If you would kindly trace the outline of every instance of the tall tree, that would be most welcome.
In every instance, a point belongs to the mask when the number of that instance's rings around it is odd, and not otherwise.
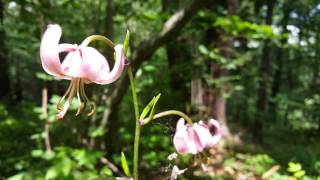
[[[209,117],[212,117],[216,119],[221,123],[222,131],[223,135],[227,138],[231,137],[230,131],[227,124],[226,111],[226,105],[227,101],[224,95],[227,93],[227,86],[223,83],[219,83],[215,88],[211,84],[208,89],[207,100],[207,110]],[[226,36],[225,31],[221,30],[218,32],[217,45],[219,51],[225,59],[230,61],[232,54],[232,49],[234,41],[232,37]],[[221,65],[211,61],[210,66],[210,76],[215,79],[226,77],[229,73],[227,69]],[[238,0],[228,0],[226,5],[227,7],[228,16],[236,15],[238,6]],[[211,34],[209,31],[207,34]]]
[[[283,82],[284,61],[288,55],[285,48],[278,48],[275,53],[276,59],[274,71],[275,71],[272,78],[271,90],[271,94],[270,95],[272,99],[269,103],[269,110],[271,118],[270,120],[275,120],[277,116],[277,110],[276,112],[277,107],[276,100],[275,102],[276,97],[280,91],[281,85],[282,80]],[[282,29],[286,31],[286,27],[288,24],[289,19],[289,15],[292,10],[288,4],[284,4],[283,13],[283,17],[280,23],[281,23]],[[283,38],[282,40],[282,44],[284,44],[287,42],[287,38]]]
[[[175,104],[175,108],[184,110],[186,104],[189,100],[189,91],[187,87],[187,83],[189,82],[190,76],[189,70],[188,68],[190,63],[191,57],[191,51],[185,51],[190,49],[190,37],[182,34],[172,38],[172,40],[166,43],[166,50],[168,62],[170,77],[170,86],[176,102],[179,102],[179,104]],[[162,0],[162,6],[164,14],[170,14],[180,8],[180,4],[178,0]],[[184,49],[185,53],[181,53]]]
[[[195,0],[190,4],[172,15],[164,24],[163,27],[159,33],[151,38],[140,43],[133,53],[133,56],[130,62],[130,66],[134,69],[134,73],[136,73],[138,69],[144,61],[148,61],[155,51],[171,39],[178,32],[182,29],[191,18],[194,15],[203,7],[207,4],[208,0]],[[108,99],[105,105],[108,107],[108,111],[105,111],[103,121],[108,121],[112,116],[112,114],[116,112],[121,101],[128,88],[129,84],[129,79],[128,75],[124,75],[126,76],[117,82],[108,95]]]
[[[262,50],[261,63],[260,61],[258,80],[259,78],[257,94],[256,109],[257,115],[253,124],[252,130],[253,140],[256,143],[263,143],[262,132],[263,134],[263,123],[266,119],[266,115],[268,100],[268,96],[269,84],[271,73],[271,64],[270,53],[271,45],[270,40],[265,40],[264,43]],[[265,21],[267,25],[271,25],[272,23],[273,8],[275,3],[275,0],[267,0],[266,3],[267,8],[267,12],[265,17]]]

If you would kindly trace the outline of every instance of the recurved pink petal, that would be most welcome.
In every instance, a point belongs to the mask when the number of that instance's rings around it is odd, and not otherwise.
[[[111,72],[106,74],[102,72],[98,75],[101,76],[94,81],[92,81],[98,84],[109,84],[117,80],[121,75],[124,69],[125,63],[125,57],[123,49],[123,45],[116,45],[115,48],[116,57],[116,61],[114,66]]]
[[[82,58],[79,50],[75,50],[77,51],[73,51],[69,52],[63,61],[62,66],[62,70],[65,75],[71,77],[79,77],[79,73],[82,65],[83,64],[83,60]]]
[[[58,52],[60,53],[64,52],[68,52],[77,50],[78,46],[75,44],[62,43],[58,45]]]
[[[210,119],[208,123],[209,129],[212,136],[211,141],[211,145],[209,146],[212,146],[218,143],[220,140],[222,136],[220,124],[219,122],[213,119]]]
[[[62,34],[62,31],[59,25],[48,25],[48,26],[42,38],[40,48],[40,56],[43,69],[49,74],[55,76],[59,77],[63,77],[63,74],[61,70],[61,62],[60,64],[58,45],[60,38]]]
[[[185,120],[181,118],[177,123],[176,132],[174,136],[173,141],[175,147],[178,153],[184,154],[187,153],[195,154],[197,153],[197,149],[195,144],[193,140],[194,135],[194,131],[192,127],[187,127],[189,126],[185,125]]]
[[[212,136],[209,130],[209,127],[206,125],[201,121],[198,123],[194,123],[194,129],[196,133],[195,134],[195,142],[198,151],[203,151],[204,148],[211,146],[212,142]]]
[[[109,71],[109,66],[107,61],[103,55],[98,51],[94,48],[90,47],[86,47],[81,49],[81,53],[83,61],[79,74],[79,77],[82,77],[87,79],[91,82],[94,82],[101,77],[103,77],[107,76],[110,70]]]

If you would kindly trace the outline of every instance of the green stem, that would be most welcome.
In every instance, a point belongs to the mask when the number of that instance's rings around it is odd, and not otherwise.
[[[88,37],[81,43],[81,45],[79,46],[84,47],[88,46],[91,42],[99,40],[100,41],[102,41],[112,48],[114,48],[115,45],[114,44],[112,41],[104,36],[100,35],[92,35]]]
[[[137,100],[136,86],[131,67],[128,68],[128,73],[130,82],[132,95],[133,99],[135,115],[135,133],[134,144],[134,148],[133,167],[133,174],[134,180],[138,180],[139,176],[138,167],[139,149],[140,133],[139,113],[138,98]]]
[[[160,113],[155,114],[152,119],[154,119],[152,120],[156,119],[166,116],[172,115],[176,115],[181,117],[187,121],[191,126],[193,123],[190,117],[188,116],[184,113],[180,111],[174,110],[167,110],[169,111],[164,111]]]

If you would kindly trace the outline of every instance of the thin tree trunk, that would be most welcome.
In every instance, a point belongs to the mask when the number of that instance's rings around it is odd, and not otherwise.
[[[204,115],[204,100],[203,102],[204,91],[200,74],[199,70],[195,69],[192,70],[191,81],[191,102],[192,106],[194,106],[197,113],[200,117]]]
[[[168,60],[169,69],[170,77],[170,86],[175,97],[175,101],[179,102],[179,105],[175,105],[175,108],[181,109],[185,109],[185,105],[189,100],[190,94],[189,90],[186,85],[189,82],[190,78],[190,73],[188,69],[186,68],[179,68],[181,67],[185,67],[187,66],[183,64],[191,63],[191,56],[190,51],[185,50],[187,49],[191,49],[189,47],[188,40],[183,40],[178,37],[169,43],[168,43],[166,47]],[[180,52],[183,51],[183,53]]]
[[[109,39],[113,39],[113,0],[107,0],[106,9],[106,25],[105,34]],[[111,48],[107,48],[106,51],[106,55],[109,62],[112,62],[113,56],[113,50]]]
[[[191,59],[191,52],[187,49],[190,49],[190,43],[189,45],[190,38],[185,36],[181,35],[174,38],[166,44],[166,51],[167,55],[170,78],[170,85],[174,98],[175,96],[175,101],[180,103],[174,105],[174,108],[184,110],[186,106],[185,106],[189,99],[190,94],[189,90],[186,85],[190,78],[190,74],[188,69],[179,67],[185,67],[184,63],[185,64],[189,64]],[[162,9],[163,13],[169,14],[171,12],[175,12],[180,6],[179,0],[162,0]],[[183,51],[183,53],[180,52]]]
[[[5,34],[3,22],[4,16],[4,4],[2,0],[0,0],[0,49],[1,47],[0,56],[0,80],[1,84],[0,93],[0,98],[4,98],[8,97],[9,92],[10,88],[9,73],[8,68],[8,64],[6,56],[7,52],[6,53],[5,42]]]
[[[259,81],[257,95],[257,100],[256,104],[257,114],[255,121],[252,128],[253,142],[255,143],[259,143],[259,144],[263,143],[263,123],[266,119],[267,106],[268,102],[268,94],[269,84],[271,72],[270,48],[271,48],[270,44],[270,40],[265,40],[264,45],[262,51],[262,56],[259,68]],[[265,18],[266,24],[271,25],[272,23],[273,8],[274,6],[275,0],[268,0],[267,3],[267,13]]]
[[[107,148],[110,153],[111,151],[111,153],[116,150],[118,142],[114,141],[114,139],[117,139],[117,132],[119,125],[119,121],[118,123],[116,111],[111,111],[112,107],[108,105],[104,111],[104,112],[102,120],[99,126],[101,128],[105,127],[106,125],[108,130],[107,134],[107,138],[105,138],[105,140],[102,144],[103,149]],[[109,39],[113,39],[113,0],[107,0],[106,9],[106,30],[105,34]],[[113,55],[113,50],[107,47],[106,52],[106,56],[109,62],[112,63],[114,58]],[[109,88],[108,90],[105,90],[105,93],[108,94],[113,90]],[[110,97],[103,97],[108,101]],[[106,144],[108,144],[108,148],[107,146]]]
[[[286,57],[286,54],[285,49],[281,48],[278,48],[277,50],[276,67],[275,72],[273,76],[273,80],[271,90],[271,98],[274,99],[275,99],[279,92],[280,92],[281,84],[283,76],[283,64]],[[275,121],[277,117],[277,113],[276,108],[277,110],[277,105],[275,100],[269,102],[269,111],[271,116],[271,120]],[[287,29],[285,27],[287,26],[289,18],[289,15],[291,11],[290,9],[286,8],[283,13],[284,15],[283,19],[282,20],[282,28],[285,29]],[[282,41],[282,43],[286,43],[287,39],[288,38],[284,38]]]
[[[48,111],[47,113],[48,105],[48,91],[46,82],[45,81],[42,90],[42,108],[44,116],[47,118],[48,116]],[[51,152],[52,151],[50,139],[50,124],[47,119],[44,121],[46,121],[44,127],[44,143],[47,151]]]

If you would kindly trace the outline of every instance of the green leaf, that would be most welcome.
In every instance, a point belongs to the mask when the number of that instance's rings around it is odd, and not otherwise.
[[[201,54],[202,53],[203,55],[207,55],[209,52],[206,46],[202,45],[199,45],[198,48]]]
[[[100,170],[100,174],[103,175],[108,176],[112,176],[113,174],[111,170],[107,167],[104,167]]]
[[[22,180],[26,179],[27,175],[27,173],[23,172],[18,174],[17,174],[8,178],[7,180]]]
[[[121,154],[121,164],[125,174],[126,174],[126,176],[130,177],[131,175],[128,165],[127,160],[124,153],[122,151]]]
[[[61,162],[62,172],[66,177],[69,173],[70,175],[71,169],[72,171],[73,164],[72,160],[69,158],[64,158]]]
[[[303,177],[305,175],[305,171],[303,170],[299,170],[301,171],[298,171],[294,173],[294,177],[299,178]]]
[[[126,35],[124,42],[124,51],[125,57],[127,54],[127,53],[129,46],[130,36],[130,32],[131,31],[127,30]]]
[[[98,127],[100,128],[97,128],[93,126],[92,125],[89,129],[89,132],[88,133],[90,137],[94,138],[103,136],[106,132],[106,130],[102,128]]]
[[[54,166],[50,168],[47,172],[45,176],[45,179],[54,179],[58,177],[59,173],[60,170],[55,166]]]
[[[289,162],[288,165],[289,166],[287,170],[288,170],[288,171],[293,173],[301,170],[302,168],[301,164],[299,163]]]
[[[51,76],[47,74],[41,72],[37,72],[36,75],[37,78],[42,80],[45,81],[50,81],[54,80],[53,76]]]
[[[146,11],[142,13],[144,17],[148,18],[146,19],[155,20],[159,18],[159,17],[158,13],[154,11]]]
[[[35,149],[37,150],[33,150],[31,153],[32,157],[42,157],[43,153],[44,154],[43,150],[39,149]]]

